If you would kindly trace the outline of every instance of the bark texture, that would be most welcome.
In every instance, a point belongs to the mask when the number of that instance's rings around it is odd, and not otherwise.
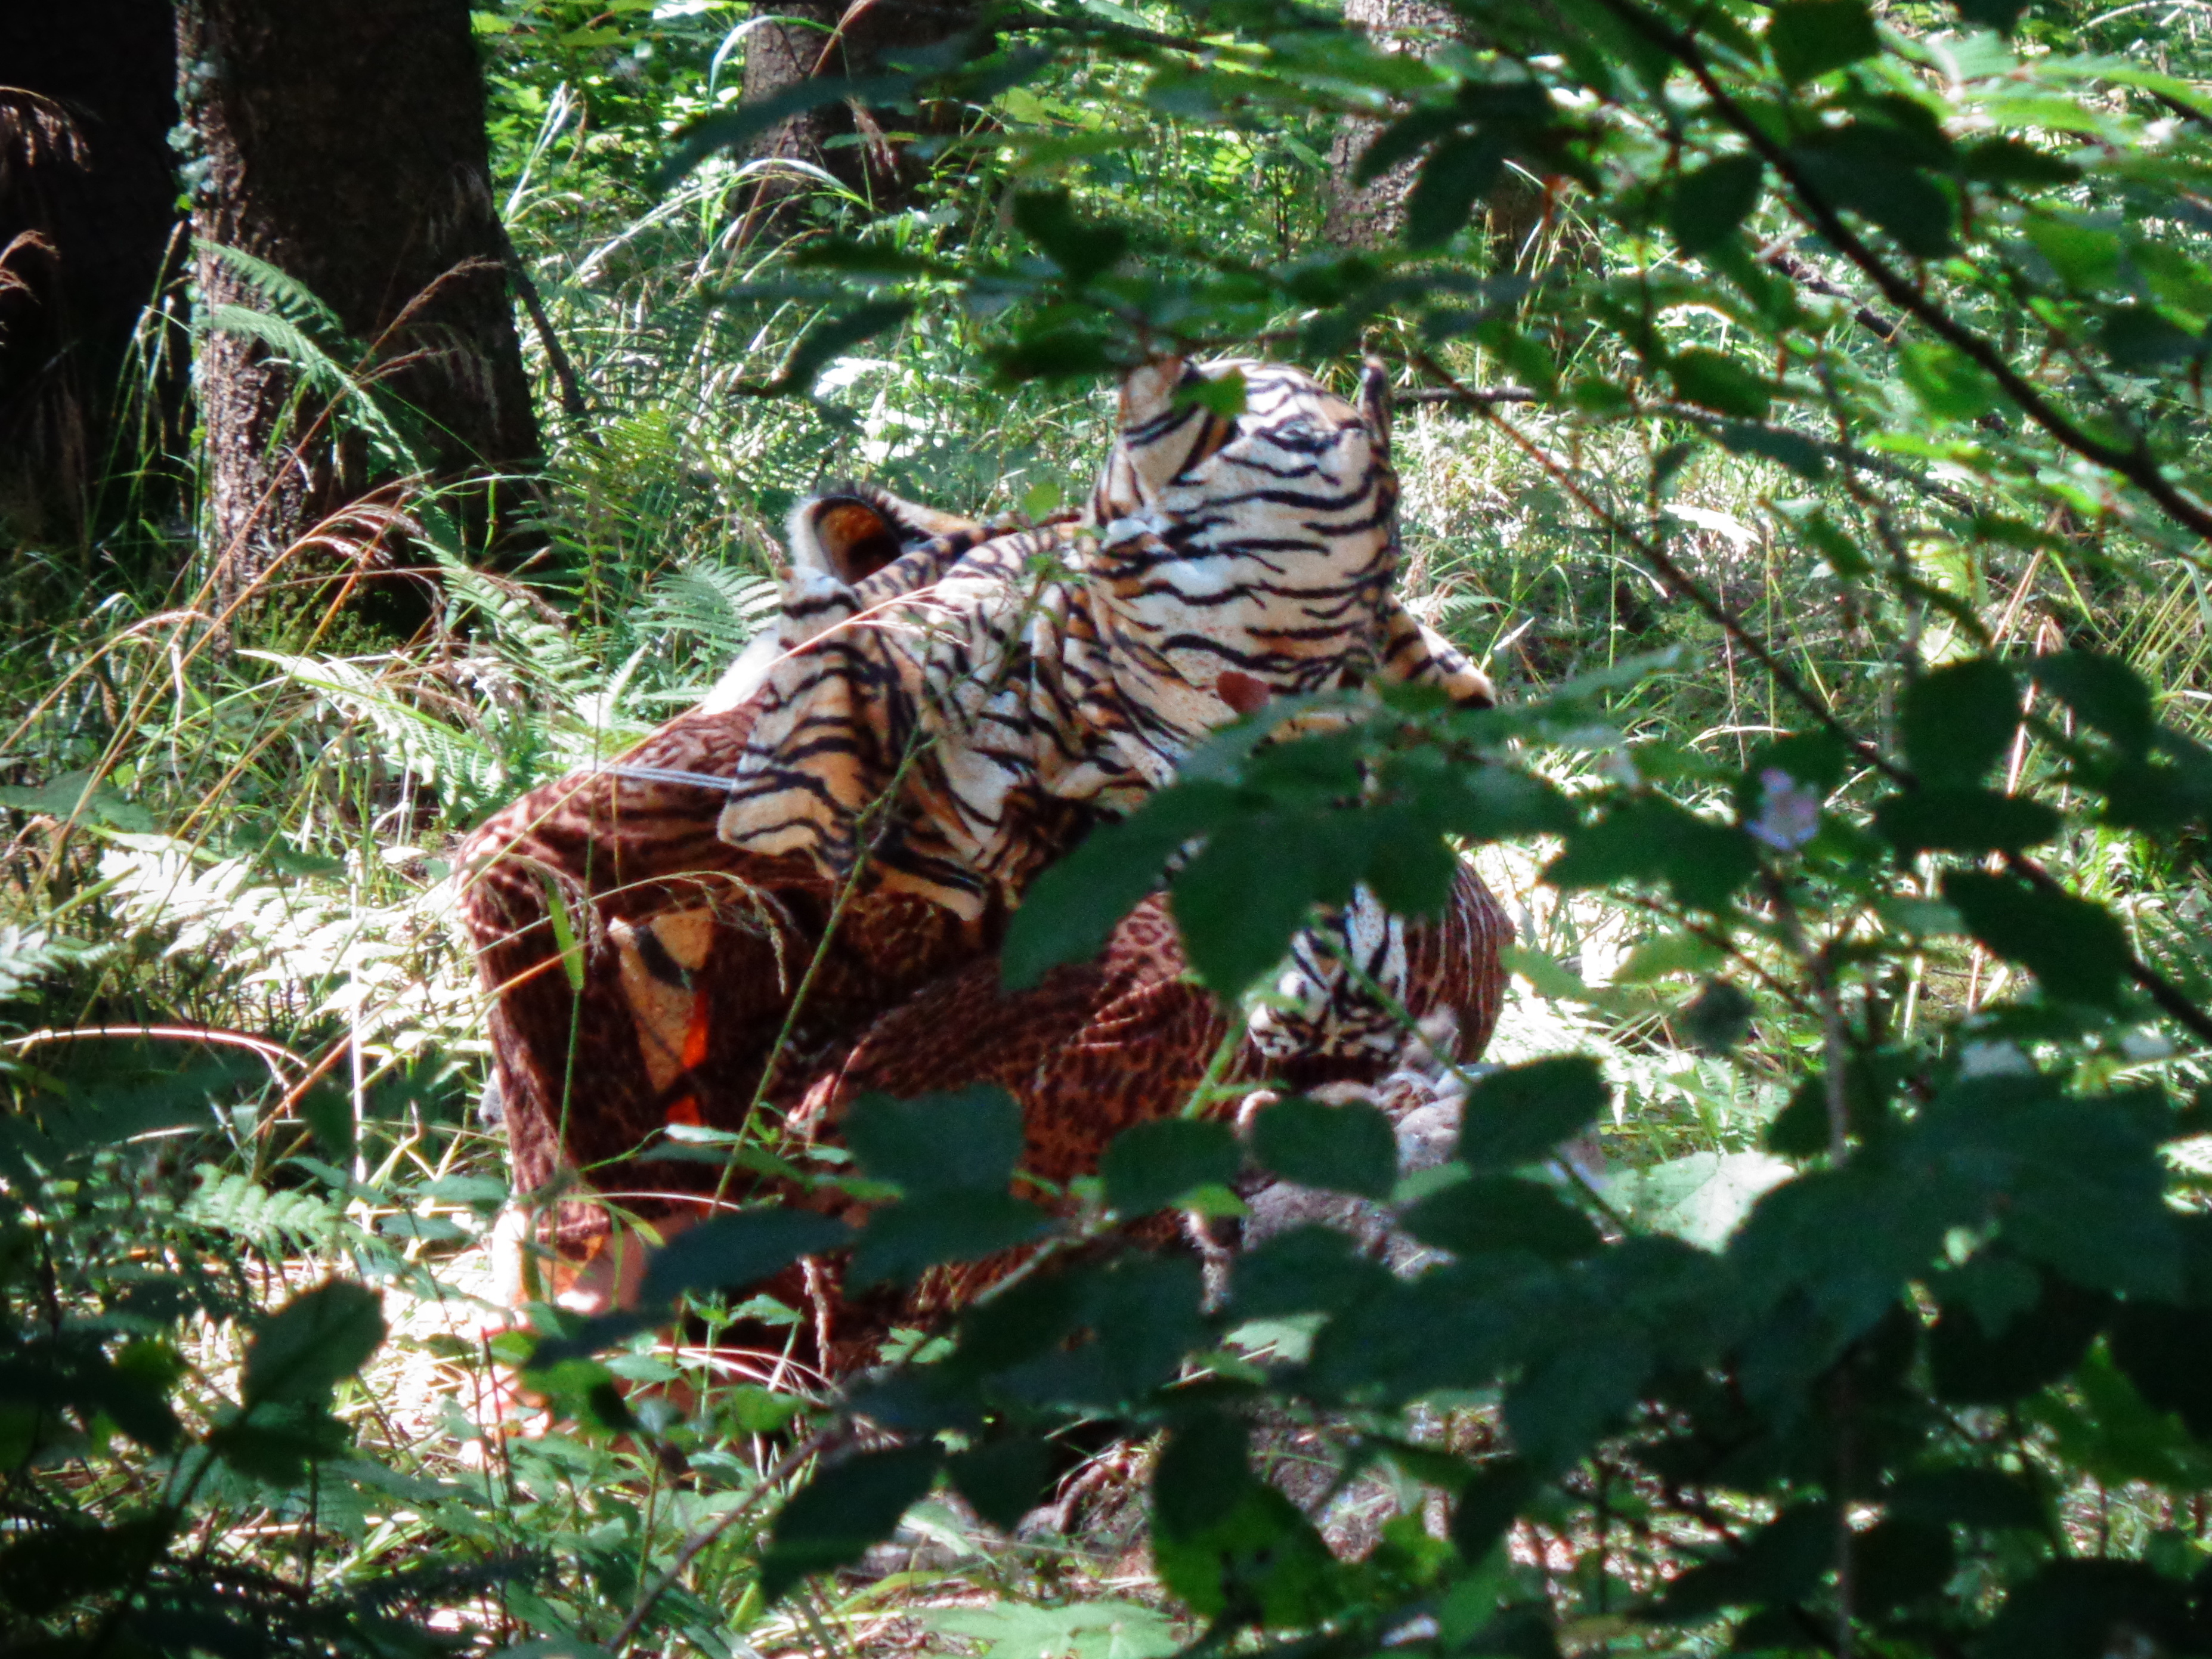
[[[1395,239],[1403,228],[1407,199],[1418,171],[1418,159],[1403,161],[1364,185],[1356,179],[1358,162],[1383,126],[1381,121],[1363,118],[1346,118],[1338,130],[1329,154],[1329,180],[1324,223],[1324,237],[1340,247],[1374,248]],[[1450,37],[1460,27],[1455,13],[1435,0],[1344,0],[1346,21],[1364,29],[1386,50],[1415,50]]]
[[[1332,144],[1324,234],[1330,242],[1343,247],[1373,248],[1396,239],[1404,228],[1407,203],[1421,163],[1419,156],[1400,163],[1365,185],[1356,182],[1357,164],[1383,125],[1379,121],[1354,118],[1343,122]],[[1447,40],[1481,44],[1463,17],[1437,0],[1345,0],[1346,20],[1365,29],[1387,50],[1430,51]],[[1552,204],[1543,185],[1508,168],[1488,192],[1484,208],[1490,253],[1498,268],[1510,270],[1528,255],[1550,220]]]
[[[764,20],[747,36],[742,100],[751,104],[817,76],[861,76],[884,70],[905,51],[939,45],[974,26],[977,13],[973,0],[880,0],[864,8],[837,0],[779,0],[757,9]],[[787,158],[818,165],[879,207],[891,206],[910,194],[923,170],[892,137],[914,118],[845,102],[824,106],[794,117],[764,133],[750,147],[749,159]],[[770,179],[763,186],[763,199],[775,200],[791,192],[791,184]]]
[[[409,434],[420,465],[441,479],[531,466],[539,440],[504,276],[507,244],[491,197],[483,85],[465,0],[187,0],[178,14],[183,100],[198,142],[192,225],[202,243],[240,250],[280,269],[319,297],[361,350],[347,368],[370,377],[413,413]],[[212,527],[226,590],[234,592],[306,531],[392,479],[395,468],[375,459],[362,431],[247,333],[216,328],[205,337],[198,365],[202,416],[211,466]],[[204,305],[268,311],[270,300],[221,255],[204,252],[198,266]],[[498,500],[479,495],[470,516],[481,534]],[[375,539],[364,520],[352,542]]]
[[[72,0],[69,5],[0,4],[0,534],[33,539],[81,539],[95,518],[95,495],[118,421],[135,390],[145,392],[157,451],[181,401],[181,377],[155,369],[125,385],[130,346],[143,311],[160,289],[176,228],[174,169],[166,136],[175,122],[172,15],[167,0]]]

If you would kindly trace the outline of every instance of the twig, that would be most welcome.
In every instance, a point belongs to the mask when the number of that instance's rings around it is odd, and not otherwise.
[[[572,363],[556,334],[536,286],[503,222],[498,226],[508,280],[531,319],[560,391],[561,404],[564,413],[573,419],[586,418],[590,410]]]
[[[1789,187],[1807,222],[1832,246],[1871,279],[1887,299],[1990,374],[2021,410],[2065,448],[2124,477],[2160,507],[2172,521],[2212,540],[2212,511],[2168,480],[2142,434],[2127,449],[2094,436],[2051,401],[2041,389],[2014,368],[1999,349],[1929,298],[1920,285],[1891,266],[1844,222],[1836,208],[1814,189],[1785,147],[1723,88],[1695,38],[1653,16],[1634,0],[1601,0],[1608,10],[1683,64],[1704,90],[1716,111]]]
[[[1845,724],[1777,658],[1771,647],[1728,606],[1696,581],[1657,544],[1638,534],[1593,497],[1565,466],[1486,404],[1470,395],[1462,400],[1482,410],[1485,417],[1540,465],[1561,488],[1652,565],[1762,665],[1782,690],[1866,762],[1904,789],[1917,788],[1917,776]],[[2201,1039],[2212,1042],[2212,1018],[2177,986],[2130,948],[2126,951],[2126,975],[2166,1014]],[[2006,856],[2007,866],[2045,892],[2063,895],[2064,888],[2032,860],[2014,853]],[[1468,392],[1441,364],[1425,354],[1415,354],[1415,362],[1455,391]]]
[[[1902,781],[1910,776],[1871,742],[1851,730],[1778,659],[1765,641],[1685,570],[1660,545],[1636,532],[1591,495],[1570,469],[1491,408],[1483,407],[1484,417],[1545,471],[1553,482],[1642,556],[1759,664],[1789,697],[1872,766]],[[1459,386],[1451,373],[1428,354],[1416,352],[1413,361],[1447,386]]]
[[[283,1085],[287,1080],[277,1062],[286,1061],[307,1073],[309,1062],[275,1041],[225,1029],[192,1024],[125,1024],[66,1029],[44,1029],[0,1042],[0,1048],[21,1050],[52,1042],[137,1036],[159,1040],[191,1042],[244,1048],[256,1054],[269,1066],[273,1080]]]
[[[1937,483],[1905,465],[1850,444],[1818,436],[1771,422],[1726,416],[1703,406],[1671,399],[1645,401],[1637,406],[1636,414],[1686,421],[1709,429],[1732,428],[1781,434],[1803,443],[1838,464],[1860,468],[1905,484],[1959,514],[1971,513],[1975,506],[1964,494]],[[1468,387],[1422,387],[1393,394],[1395,402],[1407,404],[1486,409],[1509,404],[1532,404],[1542,401],[1539,393],[1521,386]]]
[[[794,1448],[760,1478],[751,1492],[731,1510],[688,1538],[668,1570],[642,1596],[607,1646],[617,1656],[636,1635],[659,1600],[672,1587],[695,1559],[734,1523],[752,1511],[759,1501],[813,1456],[825,1449],[845,1430],[836,1427],[821,1430]]]
[[[1540,401],[1540,394],[1530,389],[1512,386],[1492,387],[1469,387],[1455,385],[1443,387],[1424,387],[1391,392],[1393,403],[1416,404],[1454,404],[1484,407],[1502,404],[1528,404]]]
[[[1760,262],[1786,276],[1801,286],[1826,297],[1854,301],[1853,319],[1887,343],[1893,343],[1902,326],[1902,319],[1886,317],[1852,295],[1847,289],[1821,276],[1811,264],[1787,248],[1770,247],[1759,254]]]

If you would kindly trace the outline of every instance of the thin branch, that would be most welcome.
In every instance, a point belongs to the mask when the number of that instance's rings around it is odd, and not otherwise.
[[[572,362],[561,343],[542,301],[540,295],[504,224],[497,226],[505,255],[505,268],[511,286],[522,302],[545,351],[549,366],[560,389],[561,406],[567,416],[580,421],[589,415],[589,407]]]
[[[1998,349],[1930,300],[1917,283],[1893,268],[1845,224],[1838,210],[1812,188],[1783,143],[1740,105],[1722,85],[1695,39],[1650,15],[1635,0],[1601,0],[1608,10],[1678,59],[1697,80],[1717,111],[1788,185],[1813,228],[1873,282],[1887,299],[1990,374],[2021,411],[2065,448],[2127,479],[2179,525],[2212,540],[2212,511],[2169,481],[2142,436],[2129,449],[2104,441],[2083,428],[2010,364]]]
[[[1853,319],[1887,343],[1893,343],[1902,326],[1902,319],[1886,317],[1869,306],[1857,301],[1847,289],[1821,276],[1813,264],[1787,248],[1771,247],[1759,253],[1760,262],[1811,291],[1826,297],[1854,301]]]
[[[734,1523],[751,1512],[763,1497],[771,1492],[807,1461],[826,1449],[842,1428],[822,1429],[794,1448],[763,1474],[741,1502],[687,1539],[669,1568],[641,1597],[608,1644],[608,1650],[618,1656],[637,1634],[656,1603],[672,1588],[694,1559]]]
[[[1874,744],[1854,732],[1780,659],[1764,640],[1653,541],[1641,535],[1595,499],[1568,468],[1489,406],[1468,398],[1491,423],[1539,465],[1560,488],[1637,552],[1765,669],[1784,692],[1870,765],[1901,781],[1910,776]],[[1426,353],[1415,352],[1413,360],[1434,378],[1465,392],[1448,369]]]
[[[1713,431],[1731,427],[1779,434],[1805,444],[1840,465],[1859,468],[1905,484],[1957,513],[1972,513],[1974,504],[1963,494],[1936,483],[1902,464],[1850,444],[1769,422],[1726,416],[1699,405],[1668,399],[1642,402],[1635,412],[1641,416],[1658,416],[1687,422]],[[1519,386],[1468,387],[1452,386],[1417,388],[1392,394],[1394,403],[1486,409],[1510,404],[1533,404],[1541,401],[1540,393]]]

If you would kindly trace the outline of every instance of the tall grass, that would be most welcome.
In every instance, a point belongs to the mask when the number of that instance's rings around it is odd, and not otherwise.
[[[575,1645],[611,1641],[659,1577],[684,1568],[644,1630],[665,1651],[909,1645],[926,1630],[986,1637],[990,1618],[928,1625],[927,1610],[1041,1596],[1133,1600],[1133,1653],[1170,1634],[1152,1587],[1075,1534],[1006,1543],[948,1510],[923,1516],[908,1563],[763,1613],[749,1575],[763,1485],[789,1478],[781,1390],[804,1408],[807,1391],[772,1363],[641,1336],[613,1369],[636,1384],[685,1384],[696,1408],[641,1402],[635,1424],[540,1419],[526,1433],[484,1426],[501,1382],[487,1244],[507,1188],[498,1137],[478,1110],[487,1060],[471,968],[447,921],[450,842],[504,799],[635,737],[702,693],[763,618],[784,511],[819,483],[851,473],[962,512],[1005,511],[1041,483],[1077,493],[1103,452],[1109,412],[1092,387],[996,387],[975,349],[983,320],[941,308],[842,359],[807,400],[758,398],[813,312],[790,260],[823,232],[801,211],[764,230],[738,169],[712,167],[657,202],[586,133],[587,100],[560,84],[531,105],[521,81],[506,90],[507,222],[585,395],[583,413],[562,416],[544,339],[525,333],[552,432],[540,555],[517,575],[473,568],[430,489],[395,490],[379,509],[438,566],[444,608],[423,638],[396,647],[331,605],[328,574],[377,526],[357,516],[275,568],[224,629],[215,628],[209,555],[163,524],[126,526],[108,547],[17,549],[1,642],[0,1078],[60,1162],[35,1170],[15,1143],[3,1178],[35,1212],[55,1308],[132,1330],[134,1285],[190,1303],[176,1353],[187,1442],[203,1443],[234,1397],[246,1321],[340,1267],[378,1284],[395,1337],[337,1403],[356,1449],[310,1483],[81,1443],[40,1468],[41,1503],[109,1520],[188,1481],[208,1582],[291,1586],[323,1606],[409,1613],[421,1629]],[[1419,409],[1401,416],[1410,601],[1515,690],[1660,648],[1679,653],[1623,711],[1640,734],[1734,763],[1782,721],[1767,681],[1491,424]],[[1636,957],[1656,924],[1540,885],[1535,860],[1486,863],[1521,931],[1501,1059],[1577,1048],[1601,1056],[1622,1092],[1602,1152],[1620,1173],[1694,1152],[1750,1159],[1803,1034],[1778,1033],[1765,1076],[1701,1058],[1674,1029],[1685,982]],[[1697,572],[1845,707],[1892,696],[1888,650],[1743,465],[1722,456],[1680,473],[1659,512]],[[2144,603],[1931,544],[1926,568],[2004,641],[2055,629],[2130,659],[2199,730],[2212,699],[2212,601],[2196,568],[2160,562],[2135,574]],[[1146,160],[1126,187],[1188,194],[1194,232],[1310,242],[1319,218],[1310,160],[1224,143]],[[2070,872],[2090,891],[2123,896],[2168,965],[2201,985],[2207,899],[2193,874],[2092,843]],[[993,177],[972,158],[890,232],[919,251],[999,237]],[[78,1107],[117,1079],[149,1102],[141,1133],[103,1142]],[[1574,455],[1590,478],[1643,477],[1647,452]],[[1221,208],[1258,187],[1269,211],[1234,227]],[[120,453],[117,477],[156,473],[177,457]],[[1929,998],[1988,997],[1986,982],[1930,984]],[[273,296],[258,327],[280,346],[285,307]],[[418,1576],[379,1602],[371,1589],[403,1565]]]

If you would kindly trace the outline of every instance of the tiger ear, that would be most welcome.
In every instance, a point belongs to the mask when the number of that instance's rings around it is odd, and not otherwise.
[[[872,503],[856,495],[830,495],[807,499],[793,510],[787,528],[788,544],[793,569],[822,572],[850,586],[898,559],[904,549],[896,526]]]
[[[1170,413],[1174,394],[1189,370],[1186,362],[1179,357],[1167,357],[1141,365],[1125,377],[1120,392],[1119,427],[1124,432],[1132,431]]]
[[[1390,385],[1388,368],[1381,359],[1370,356],[1364,361],[1359,391],[1359,407],[1374,438],[1376,459],[1385,461],[1389,460],[1391,430]]]

